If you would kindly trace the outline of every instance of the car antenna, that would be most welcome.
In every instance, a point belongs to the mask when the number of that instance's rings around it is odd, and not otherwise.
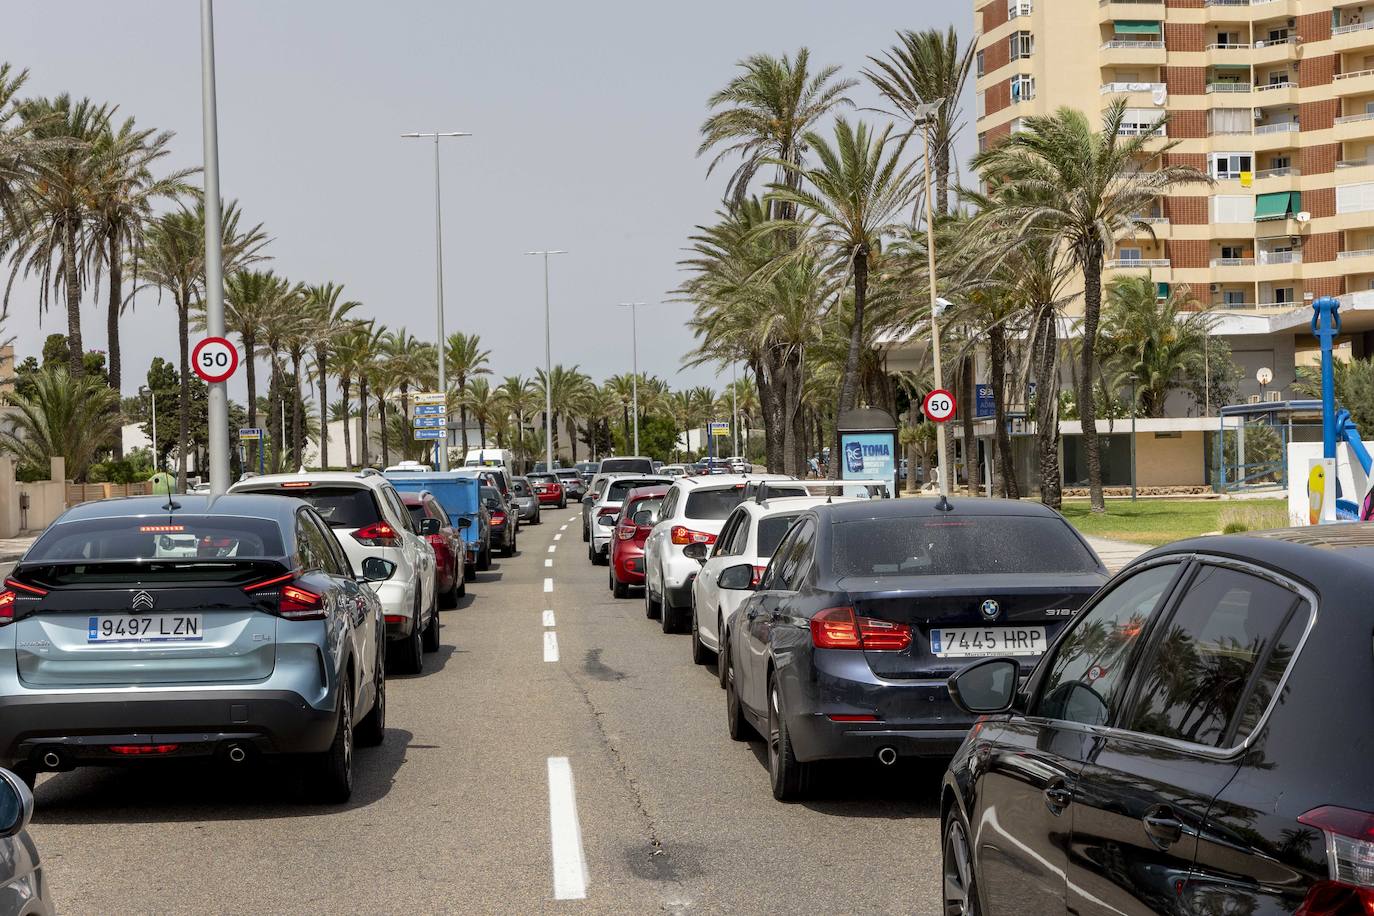
[[[941,494],[935,507],[936,511],[947,512],[952,512],[953,508],[945,494]]]
[[[163,509],[171,512],[182,507],[173,498],[172,482],[170,476],[166,476],[165,480],[167,487],[167,494],[168,500],[166,504],[162,506]]]

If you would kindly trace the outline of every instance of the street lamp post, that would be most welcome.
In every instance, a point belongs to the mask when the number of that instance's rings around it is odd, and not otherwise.
[[[140,386],[140,395],[146,392],[151,397],[151,420],[152,454],[154,462],[155,471],[161,471],[158,448],[157,423],[156,394],[154,390],[145,386]]]
[[[545,331],[545,398],[546,472],[553,472],[551,381],[550,299],[549,294],[549,256],[567,253],[567,250],[536,250],[526,252],[525,255],[542,256],[544,269]]]
[[[446,357],[446,339],[443,292],[442,241],[439,144],[440,138],[450,138],[472,136],[467,132],[411,132],[402,134],[402,138],[429,138],[433,140],[434,156],[435,232],[436,258],[436,302],[438,357],[438,391],[447,398]],[[439,471],[448,471],[448,406],[445,400],[442,446],[439,450]]]
[[[943,387],[940,339],[938,316],[941,309],[937,289],[936,254],[933,220],[934,219],[930,162],[930,132],[935,114],[944,102],[942,98],[918,106],[913,124],[921,126],[924,145],[924,187],[929,285],[929,295],[932,341],[933,387],[938,389]],[[949,493],[949,468],[947,460],[947,432],[945,423],[938,423],[937,428],[937,461],[939,468],[940,493],[946,497]],[[965,405],[965,409],[971,409],[973,405]]]
[[[217,134],[217,114],[212,0],[201,0],[202,110],[203,132],[205,240],[205,302],[207,335],[222,338],[225,332],[223,294],[221,205]],[[208,385],[208,438],[210,491],[214,496],[226,493],[229,483],[228,408],[226,382],[217,382]]]
[[[638,369],[637,364],[637,307],[645,305],[645,302],[629,302],[625,303],[619,303],[619,307],[629,307],[632,315],[632,378],[633,454],[637,456],[640,454],[639,445],[639,422],[637,392]]]
[[[731,396],[732,406],[732,443],[738,455],[747,463],[748,461],[747,450],[742,445],[739,438],[740,429],[737,396],[737,364],[733,359],[731,363],[732,375]]]

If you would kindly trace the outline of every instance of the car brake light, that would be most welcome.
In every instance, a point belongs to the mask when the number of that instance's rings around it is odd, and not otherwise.
[[[506,514],[502,511],[497,510],[492,512],[491,515],[490,520],[492,524],[499,525],[505,524],[506,520]]]
[[[113,745],[109,747],[110,751],[116,754],[127,756],[162,755],[174,753],[180,748],[178,744],[152,744],[148,745]]]
[[[279,484],[283,488],[308,488],[312,486],[312,482],[308,481],[289,481]]]
[[[901,651],[909,647],[911,640],[911,629],[908,625],[864,617],[856,617],[852,607],[838,607],[822,610],[813,617],[810,623],[813,644],[816,648],[837,649],[857,649],[871,651]]]
[[[42,597],[48,594],[47,590],[18,581],[14,579],[6,579],[4,585],[10,589],[16,589],[38,597]]]
[[[867,714],[831,714],[826,717],[831,721],[841,723],[864,722],[875,722],[879,721],[877,715]]]
[[[618,515],[619,509],[614,507],[602,507],[598,512],[598,516]]]
[[[387,547],[398,546],[399,538],[395,529],[388,522],[380,521],[356,530],[352,536],[364,546]]]
[[[716,535],[705,532],[695,531],[684,526],[678,525],[672,527],[670,534],[671,542],[675,545],[684,545],[697,543],[710,545],[715,543]]]
[[[313,620],[322,619],[326,616],[322,596],[292,583],[283,587],[279,604],[279,615],[287,619],[296,620]]]
[[[639,529],[636,526],[632,525],[621,525],[617,527],[616,532],[617,538],[621,540],[630,540],[636,537]]]
[[[1296,912],[1298,916],[1342,916],[1374,913],[1374,814],[1335,806],[1321,806],[1297,817],[1299,823],[1322,830],[1326,840],[1329,880],[1315,883]]]
[[[426,537],[433,548],[445,548],[447,545],[443,535],[439,534],[431,534]]]
[[[0,591],[0,627],[13,622],[14,618],[15,603],[20,596],[20,591],[36,597],[41,597],[47,594],[46,590],[10,579],[4,579],[5,590]]]
[[[758,586],[767,567],[765,566],[753,566],[751,577],[751,587],[755,587]]]

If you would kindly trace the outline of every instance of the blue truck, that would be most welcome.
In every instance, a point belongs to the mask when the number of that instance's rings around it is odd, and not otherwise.
[[[489,516],[479,497],[480,480],[471,475],[460,472],[393,472],[385,475],[398,491],[413,492],[429,491],[458,528],[458,518],[467,518],[471,520],[470,526],[461,529],[466,555],[464,566],[464,578],[470,582],[475,576],[475,571],[488,571],[491,563],[491,550]]]

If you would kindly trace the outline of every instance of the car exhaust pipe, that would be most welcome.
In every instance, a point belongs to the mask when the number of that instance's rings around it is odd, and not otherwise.
[[[61,755],[54,751],[47,751],[42,758],[42,762],[45,767],[52,770],[58,769],[62,763]]]
[[[241,763],[245,761],[247,757],[247,752],[242,746],[237,744],[230,747],[227,755],[229,760],[234,763]]]
[[[896,763],[898,756],[896,749],[890,746],[884,746],[877,751],[877,760],[884,766],[891,766]]]

